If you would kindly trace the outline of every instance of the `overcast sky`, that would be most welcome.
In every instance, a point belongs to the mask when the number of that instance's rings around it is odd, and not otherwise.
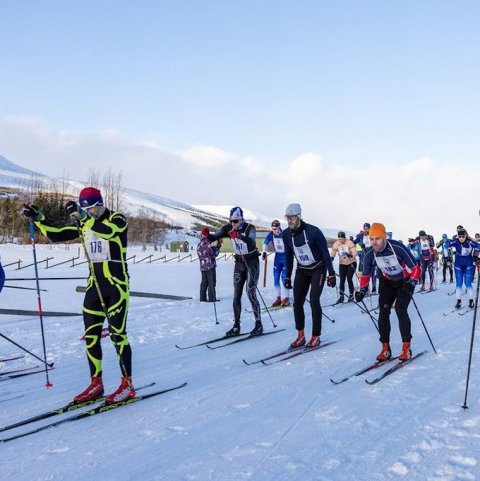
[[[397,238],[408,238],[423,228],[437,236],[444,232],[452,234],[459,223],[473,233],[480,230],[478,179],[480,144],[480,1],[242,0],[156,0],[56,0],[4,0],[0,2],[0,154],[17,164],[46,174],[84,180],[91,169],[123,171],[124,185],[192,204],[235,204],[274,218],[281,217],[288,202],[300,202],[306,221],[322,226],[357,231],[366,222],[383,221]]]

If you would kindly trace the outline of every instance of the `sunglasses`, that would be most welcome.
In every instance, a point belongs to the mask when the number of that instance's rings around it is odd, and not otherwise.
[[[466,235],[458,235],[458,238],[466,238]]]
[[[239,223],[241,221],[239,220],[230,220],[230,223],[235,224]]]
[[[273,229],[277,229],[281,226],[277,225],[274,225],[270,227]]]
[[[289,221],[296,219],[299,216],[293,215],[286,215],[285,218]]]

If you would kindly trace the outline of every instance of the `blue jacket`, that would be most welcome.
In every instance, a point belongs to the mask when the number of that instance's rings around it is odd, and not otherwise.
[[[293,246],[303,246],[307,242],[314,258],[314,262],[308,266],[297,265],[297,269],[313,269],[324,265],[330,276],[334,276],[335,273],[328,248],[325,236],[319,228],[301,221],[300,227],[296,230],[286,229],[282,234],[285,246],[286,264],[286,277],[290,278],[292,274],[295,254]]]
[[[375,257],[382,257],[395,255],[402,269],[402,273],[389,276],[382,272],[383,277],[395,281],[411,278],[418,281],[421,275],[421,268],[417,263],[409,251],[401,242],[394,240],[389,240],[383,251],[374,253],[373,248],[369,248],[365,254],[364,263],[364,268],[360,282],[360,289],[368,287],[369,280],[377,266]]]

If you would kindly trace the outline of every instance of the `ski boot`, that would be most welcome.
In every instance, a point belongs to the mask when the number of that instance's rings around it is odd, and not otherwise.
[[[271,307],[276,307],[280,306],[282,302],[281,303],[281,298],[279,295],[276,300],[272,303]]]
[[[462,307],[461,304],[461,299],[457,299],[457,301],[455,305],[455,309],[460,309]]]
[[[410,342],[403,342],[402,346],[402,350],[399,356],[399,360],[401,361],[405,361],[411,359],[412,356],[412,352],[410,348]]]
[[[121,377],[121,382],[119,386],[115,392],[107,396],[105,400],[105,404],[111,404],[129,399],[135,397],[136,394],[132,384],[131,378]]]
[[[263,326],[260,320],[255,322],[255,327],[250,332],[250,336],[258,336],[263,334]]]
[[[336,301],[334,305],[342,304],[344,302],[344,298],[343,296],[339,296],[338,300]]]
[[[474,303],[473,299],[470,299],[469,302],[469,306],[467,306],[471,309],[475,308],[474,307]]]
[[[382,349],[380,353],[376,356],[376,359],[379,361],[385,361],[391,358],[391,350],[389,344],[390,343],[382,343]]]
[[[419,290],[420,292],[424,292],[425,290],[425,283],[422,283],[422,284]]]
[[[282,300],[281,305],[283,307],[285,307],[290,306],[290,302],[288,297],[286,297]]]
[[[82,403],[95,400],[103,396],[104,390],[103,382],[101,377],[91,377],[91,384],[81,393],[74,397],[74,403]]]
[[[297,349],[305,345],[306,342],[304,334],[304,330],[299,330],[298,333],[297,337],[290,345],[290,349]]]
[[[226,337],[235,337],[240,335],[240,324],[238,323],[234,323],[233,327],[228,331],[225,334]]]
[[[305,346],[305,349],[309,349],[317,347],[320,345],[320,336],[312,336],[311,338]]]

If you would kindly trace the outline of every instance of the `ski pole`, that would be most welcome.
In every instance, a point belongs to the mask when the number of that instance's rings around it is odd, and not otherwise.
[[[362,298],[362,302],[363,308],[355,301],[353,301],[356,305],[360,307],[361,310],[368,314],[372,321],[378,333],[380,334],[380,332],[377,324],[374,317],[371,313],[370,311],[363,300]]]
[[[213,301],[214,308],[215,320],[216,320],[215,324],[219,324],[217,313],[216,306],[216,300]]]
[[[36,251],[34,227],[34,223],[32,218],[29,218],[29,227],[32,246],[33,258],[34,262],[37,296],[38,308],[41,330],[44,360],[45,366],[46,382],[45,387],[49,388],[53,386],[52,385],[49,380],[48,367],[47,363],[45,337],[44,331],[41,299],[38,270]]]
[[[267,273],[268,256],[266,256],[264,262],[264,266],[263,281],[263,285],[264,289],[266,287]]]
[[[4,334],[0,333],[0,337],[4,338],[6,340],[30,355],[43,363],[47,366],[49,367],[53,367],[54,363],[48,363],[44,360],[25,348],[6,336]]]
[[[26,290],[36,290],[36,288],[23,287],[19,286],[5,285],[2,287],[6,288],[10,288]],[[47,291],[49,290],[45,289],[40,289],[40,291],[48,292]]]
[[[38,280],[82,280],[86,279],[85,275],[82,277],[38,277],[38,278]],[[32,277],[34,278],[6,278],[5,281],[28,281],[37,280],[37,277]]]
[[[94,283],[100,302],[103,311],[107,320],[109,327],[109,331],[113,332],[111,326],[107,308],[99,285],[98,280],[95,274],[94,267],[89,254],[85,243],[85,239],[80,226],[78,218],[75,218],[75,223],[79,237],[81,241],[85,255]],[[115,341],[114,343],[113,341],[119,361],[121,371],[129,386],[133,389],[133,386],[127,372],[125,365],[121,356],[119,348]]]
[[[469,384],[470,373],[473,350],[474,339],[476,320],[477,316],[478,304],[479,293],[480,283],[480,266],[478,266],[477,271],[477,281],[476,296],[474,313],[472,325],[472,329],[470,346],[467,373],[465,394],[464,403],[462,407],[464,409],[468,409],[467,403],[467,399]]]
[[[273,326],[275,328],[277,327],[265,302],[258,287],[257,283],[255,283],[255,287],[264,305],[265,309],[269,316]],[[243,261],[247,270],[249,278],[254,279],[252,275],[251,271],[243,255],[239,249],[237,249],[235,249],[239,251],[239,254]],[[239,247],[235,238],[233,238],[235,245],[236,248]],[[258,283],[258,278],[257,281]]]
[[[426,333],[432,347],[435,353],[436,355],[437,353],[433,343],[429,333],[427,329],[423,319],[421,315],[417,305],[412,294],[410,294],[411,299],[415,307],[421,321]]]

